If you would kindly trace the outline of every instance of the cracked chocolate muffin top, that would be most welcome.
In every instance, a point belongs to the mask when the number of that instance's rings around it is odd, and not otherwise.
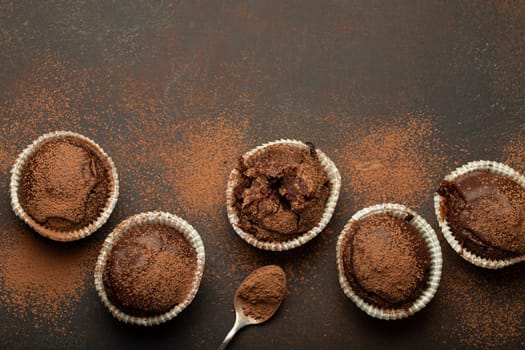
[[[282,242],[291,240],[305,233],[317,225],[321,220],[330,191],[330,184],[328,176],[322,166],[313,147],[309,150],[282,144],[268,146],[261,155],[254,159],[245,159],[241,157],[237,169],[240,174],[240,180],[234,189],[235,207],[239,218],[239,227],[261,241],[275,241]]]
[[[505,259],[525,255],[525,189],[510,178],[492,173],[486,170],[477,170],[462,175],[452,181],[442,181],[437,192],[444,198],[441,209],[442,214],[447,220],[453,234],[463,247],[478,256],[490,259]]]

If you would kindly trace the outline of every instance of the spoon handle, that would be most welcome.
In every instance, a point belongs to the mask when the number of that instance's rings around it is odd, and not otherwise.
[[[226,349],[227,346],[236,333],[242,328],[249,324],[241,317],[240,317],[238,313],[236,313],[236,317],[235,322],[232,328],[228,333],[223,341],[220,345],[217,350],[222,350]]]

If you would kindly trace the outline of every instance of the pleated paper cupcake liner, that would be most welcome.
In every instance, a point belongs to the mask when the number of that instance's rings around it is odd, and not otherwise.
[[[192,302],[198,291],[204,270],[205,262],[205,252],[203,243],[199,234],[189,223],[176,215],[164,212],[147,212],[132,216],[120,223],[106,239],[104,242],[96,263],[94,275],[95,287],[102,302],[115,318],[125,323],[143,326],[154,326],[168,321],[174,318],[188,306]],[[131,227],[145,224],[157,224],[169,226],[180,232],[196,251],[196,268],[191,289],[184,301],[175,306],[165,313],[157,316],[145,317],[141,317],[129,315],[114,305],[108,298],[103,280],[103,275],[111,250],[116,243]]]
[[[434,204],[436,216],[443,235],[450,246],[457,253],[465,260],[477,266],[489,269],[498,269],[518,263],[525,260],[525,256],[515,257],[507,259],[494,259],[478,256],[464,247],[462,245],[454,235],[444,212],[442,209],[445,204],[445,198],[440,195],[436,192],[434,195]],[[449,181],[453,181],[459,177],[473,171],[484,170],[491,172],[495,174],[507,177],[525,188],[525,177],[512,168],[502,163],[491,161],[481,160],[470,162],[458,168],[445,177],[444,180]]]
[[[299,236],[284,242],[259,240],[252,234],[239,227],[239,218],[235,206],[234,189],[237,185],[241,177],[241,173],[237,169],[233,169],[229,176],[226,193],[226,204],[228,219],[236,233],[245,241],[249,244],[260,249],[275,251],[286,251],[303,245],[317,236],[326,226],[332,217],[336,206],[340,191],[341,183],[341,177],[337,168],[331,159],[324,153],[320,150],[316,149],[317,156],[330,181],[330,193],[325,205],[323,214],[318,224],[303,234]],[[263,155],[267,152],[268,147],[275,145],[286,145],[306,150],[309,150],[309,146],[301,141],[286,139],[283,139],[267,143],[257,147],[249,151],[242,156],[245,161],[254,160]]]
[[[438,289],[442,272],[442,256],[440,244],[434,231],[425,219],[412,210],[402,205],[398,204],[385,203],[365,208],[355,213],[345,226],[338,238],[336,249],[336,254],[339,282],[342,289],[346,296],[354,302],[356,306],[369,315],[378,319],[391,320],[395,320],[409,317],[422,309],[432,300]],[[343,250],[344,242],[347,240],[353,225],[358,221],[372,215],[380,215],[387,214],[397,218],[404,219],[409,215],[413,216],[409,223],[421,234],[428,249],[430,261],[430,269],[428,277],[426,289],[422,291],[421,295],[408,307],[395,309],[391,308],[383,308],[370,304],[362,298],[353,290],[346,277],[343,262]]]
[[[119,194],[119,181],[116,168],[112,160],[96,142],[82,135],[73,132],[65,131],[55,131],[41,136],[23,150],[19,155],[11,171],[10,191],[11,199],[11,205],[14,213],[34,230],[41,235],[56,241],[75,241],[89,236],[107,222],[117,202]],[[108,165],[109,169],[108,176],[110,180],[110,192],[104,208],[98,218],[83,228],[71,231],[59,231],[48,228],[34,220],[24,209],[20,204],[18,196],[23,168],[29,158],[44,144],[52,140],[69,138],[76,139],[84,143],[94,152]]]

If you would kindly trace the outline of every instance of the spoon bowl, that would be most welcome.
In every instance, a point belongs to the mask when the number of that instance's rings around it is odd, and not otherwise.
[[[241,295],[243,286],[255,279],[258,275],[267,274],[268,276],[268,272],[273,272],[273,277],[282,278],[284,282],[283,288],[286,289],[286,281],[284,271],[279,267],[274,265],[270,265],[261,268],[255,271],[242,282],[235,294],[233,302],[236,316],[234,324],[217,350],[224,350],[238,331],[246,326],[260,324],[265,322],[271,318],[279,308],[284,298],[284,293],[277,298],[273,299],[272,307],[269,311],[267,308],[265,313],[260,313],[259,317],[254,317],[246,314],[243,308],[243,303],[247,302]],[[274,284],[279,286],[279,280]]]

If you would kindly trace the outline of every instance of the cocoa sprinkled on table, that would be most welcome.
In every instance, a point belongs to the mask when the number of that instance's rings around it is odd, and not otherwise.
[[[510,166],[515,167],[516,170],[522,174],[525,173],[525,133],[518,133],[518,134],[511,136],[505,143],[501,152],[502,161]]]
[[[409,115],[395,118],[391,122],[373,125],[368,128],[359,128],[349,136],[341,141],[344,146],[338,154],[339,165],[348,183],[346,190],[350,192],[354,200],[356,209],[370,205],[386,202],[398,202],[416,208],[422,205],[432,194],[435,184],[443,173],[448,157],[445,152],[443,144],[440,140],[440,132],[430,116],[420,115]]]
[[[454,323],[449,326],[444,326],[442,330],[448,337],[452,336],[459,339],[461,343],[468,347],[485,348],[503,348],[516,341],[525,331],[525,325],[522,321],[525,317],[525,306],[522,301],[525,295],[519,288],[519,276],[521,276],[522,267],[516,266],[497,271],[485,271],[460,261],[453,269],[445,267],[440,288],[441,292],[440,303],[442,310],[439,314],[454,314],[456,319]],[[446,256],[447,260],[460,259],[453,256]],[[437,322],[444,322],[438,314]]]
[[[13,316],[27,319],[31,319],[35,328],[46,326],[63,335],[68,334],[72,319],[82,297],[91,281],[92,270],[98,250],[98,245],[86,241],[83,245],[75,244],[66,246],[62,243],[52,242],[33,233],[25,230],[7,230],[3,229],[2,249],[0,256],[0,266],[3,272],[2,276],[0,298],[1,302]]]

